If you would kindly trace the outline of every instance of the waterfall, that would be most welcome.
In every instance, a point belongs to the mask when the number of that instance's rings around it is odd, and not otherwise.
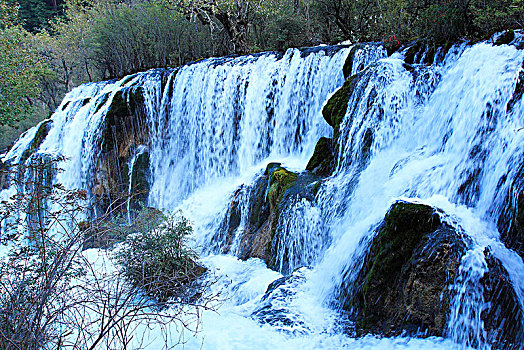
[[[343,81],[341,67],[347,55],[347,50],[321,50],[309,53],[290,49],[282,56],[278,54],[266,54],[226,59],[212,59],[183,67],[169,78],[169,89],[163,97],[161,111],[155,118],[152,136],[152,183],[150,203],[161,208],[173,208],[197,189],[220,177],[234,177],[245,173],[252,167],[269,158],[281,159],[292,155],[298,159],[298,166],[304,166],[319,137],[330,133],[329,127],[322,118],[320,111],[325,100]]]
[[[405,62],[408,48],[389,56],[381,45],[345,47],[329,46],[245,56],[207,59],[177,68],[139,73],[117,81],[87,84],[70,91],[51,119],[46,136],[36,147],[32,146],[43,123],[23,135],[1,162],[13,164],[26,161],[27,149],[34,148],[31,154],[65,155],[56,181],[106,200],[109,185],[121,186],[120,190],[131,193],[136,179],[135,167],[138,157],[147,154],[147,175],[143,181],[148,190],[147,205],[166,210],[181,209],[195,224],[194,244],[202,251],[203,262],[221,278],[212,288],[230,297],[218,314],[203,313],[202,333],[188,339],[188,348],[228,347],[337,348],[425,348],[446,349],[474,347],[490,348],[490,338],[480,315],[491,307],[480,282],[494,257],[506,271],[520,310],[524,310],[524,264],[521,257],[503,244],[497,223],[519,174],[524,146],[522,84],[524,52],[511,45],[496,46],[483,42],[473,45],[459,42],[447,51],[439,49],[432,63],[426,65],[428,49],[415,56],[413,65]],[[449,316],[442,337],[416,338],[408,335],[384,338],[351,336],[352,324],[336,299],[339,287],[356,281],[372,242],[390,206],[400,200],[423,203],[436,208],[441,221],[464,237],[465,251],[450,290]],[[272,271],[260,259],[239,260],[257,189],[262,188],[266,199],[272,175],[263,173],[268,163],[276,161],[298,174],[298,184],[309,190],[315,185],[313,195],[288,194],[274,224]],[[316,177],[303,171],[320,137],[332,138],[337,163],[329,177]],[[343,84],[351,92],[342,120],[334,132],[321,115],[324,105]],[[131,116],[123,136],[117,133],[109,118],[121,99],[128,105]],[[347,56],[352,61],[345,80],[343,69]],[[131,221],[132,203],[130,198],[125,205]],[[13,188],[0,192],[4,199]]]

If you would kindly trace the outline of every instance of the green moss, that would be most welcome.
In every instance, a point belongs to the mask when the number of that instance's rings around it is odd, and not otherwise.
[[[349,99],[353,91],[358,75],[353,75],[352,77],[348,78],[341,88],[335,92],[325,105],[322,112],[324,118],[330,126],[334,128],[336,135],[347,111]]]
[[[33,139],[27,149],[23,153],[20,160],[20,163],[23,163],[36,152],[44,140],[48,133],[50,129],[51,123],[52,125],[52,120],[46,120],[40,124],[39,128]]]
[[[276,208],[282,199],[284,194],[288,189],[294,185],[298,177],[296,173],[291,172],[281,167],[279,167],[273,171],[271,175],[270,186],[267,197],[270,203],[272,209]]]
[[[345,79],[346,79],[351,76],[351,72],[352,72],[354,58],[357,51],[362,48],[362,44],[357,44],[352,47],[344,64],[343,69],[343,74]]]
[[[426,205],[403,202],[397,202],[390,209],[385,218],[384,223],[373,240],[365,269],[367,272],[364,283],[361,290],[364,316],[371,317],[372,313],[367,311],[366,296],[370,291],[379,288],[385,288],[396,280],[403,267],[411,258],[415,249],[429,233],[433,232],[441,223],[439,218],[432,207]]]
[[[273,162],[268,164],[265,171],[265,175],[270,175],[274,172],[273,171],[281,167],[281,163],[275,162]]]
[[[333,171],[335,161],[332,148],[332,144],[333,140],[328,138],[322,137],[317,143],[313,155],[306,166],[306,170],[310,171],[317,175],[322,176],[329,176]]]

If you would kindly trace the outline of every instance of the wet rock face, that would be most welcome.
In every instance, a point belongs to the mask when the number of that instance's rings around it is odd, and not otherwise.
[[[278,221],[279,213],[279,206],[285,194],[295,183],[298,176],[294,173],[287,170],[278,163],[271,163],[268,166],[264,175],[258,179],[251,195],[247,218],[247,226],[241,239],[238,254],[241,259],[247,259],[253,257],[261,258],[269,265],[271,265],[273,253],[272,250],[272,242]]]
[[[449,311],[450,298],[448,287],[453,281],[460,264],[460,259],[465,251],[465,245],[459,235],[450,227],[442,223],[433,208],[425,205],[402,202],[397,202],[389,211],[371,244],[370,250],[358,275],[354,287],[342,291],[341,298],[343,308],[353,313],[357,324],[357,328],[364,332],[374,332],[384,334],[398,334],[405,330],[412,332],[427,331],[434,335],[443,335]]]
[[[369,42],[364,43],[360,43],[353,45],[347,57],[343,67],[343,74],[346,80],[352,75],[364,69],[364,63],[360,60],[355,60],[356,56],[361,53],[364,55],[377,51],[377,47],[382,47],[386,50],[384,43]]]
[[[33,139],[27,148],[23,153],[20,159],[21,164],[25,163],[38,149],[42,143],[49,132],[51,128],[53,122],[49,119],[42,122],[39,127]]]
[[[335,166],[335,161],[332,143],[334,141],[328,138],[322,137],[318,141],[313,154],[306,167],[306,170],[310,171],[314,174],[320,176],[328,176],[332,174],[334,170]]]
[[[482,313],[481,317],[484,322],[484,328],[487,334],[487,342],[492,345],[497,349],[521,349],[524,344],[524,316],[511,281],[507,272],[500,261],[492,255],[490,251],[486,249],[485,253],[488,270],[480,281],[484,289],[484,299],[488,306]]]
[[[146,109],[144,103],[143,90],[138,87],[131,87],[116,94],[106,115],[104,123],[104,128],[100,142],[101,153],[97,160],[96,167],[94,171],[94,184],[92,190],[96,200],[96,211],[98,215],[107,211],[116,209],[120,212],[125,212],[128,208],[124,203],[126,199],[123,195],[128,194],[130,186],[136,207],[138,202],[146,200],[149,189],[148,177],[149,161],[149,154],[146,150],[137,155],[139,148],[149,146],[149,132]],[[136,156],[133,169],[129,169],[132,159]]]
[[[524,165],[519,169],[516,177],[506,195],[505,204],[497,222],[502,241],[510,248],[517,252],[522,257],[524,257]]]
[[[280,166],[280,163],[272,163],[267,166],[265,173],[256,179],[255,183],[249,187],[243,186],[236,191],[231,200],[226,216],[221,225],[215,239],[219,244],[216,250],[222,253],[232,253],[245,260],[253,257],[263,259],[270,268],[276,268],[276,249],[279,237],[276,231],[279,221],[280,214],[290,202],[289,198],[296,196],[310,201],[314,200],[314,184],[318,182],[319,178],[307,172],[296,174]]]
[[[342,286],[339,297],[343,309],[349,311],[358,333],[375,333],[385,335],[397,335],[403,333],[445,336],[454,289],[450,288],[455,282],[462,259],[470,242],[454,229],[441,221],[434,208],[424,205],[397,201],[390,209],[372,241],[368,252],[353,284]],[[500,349],[513,349],[521,347],[524,339],[523,318],[517,295],[507,272],[500,261],[487,248],[485,255],[488,269],[480,281],[486,306],[481,315],[486,335],[486,342]]]
[[[1,161],[1,158],[0,161],[0,190],[3,190],[8,189],[9,185],[9,169],[8,165]]]
[[[415,64],[423,64],[430,65],[437,62],[441,61],[449,50],[451,48],[452,44],[448,42],[441,45],[437,43],[427,40],[422,39],[412,42],[409,47],[405,54],[405,62],[410,65]]]

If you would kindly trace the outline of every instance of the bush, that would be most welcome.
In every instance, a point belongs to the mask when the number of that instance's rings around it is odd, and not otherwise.
[[[473,17],[473,24],[477,32],[476,35],[480,37],[486,37],[494,33],[507,29],[515,29],[522,28],[524,21],[524,0],[518,0],[485,1],[476,0],[471,2],[471,10]]]
[[[193,231],[192,227],[187,219],[178,212],[163,219],[166,219],[151,230],[141,230],[128,236],[123,246],[117,253],[118,263],[123,267],[125,276],[132,285],[144,291],[146,295],[157,300],[158,302],[163,303],[174,297],[183,301],[191,300],[199,295],[197,279],[205,272],[205,268],[195,262],[197,256],[195,252],[186,245],[187,238]]]

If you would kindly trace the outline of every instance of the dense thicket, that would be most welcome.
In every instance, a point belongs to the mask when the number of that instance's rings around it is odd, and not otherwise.
[[[231,0],[0,0],[1,25],[0,30],[0,72],[2,79],[0,87],[0,148],[5,147],[11,139],[6,136],[14,131],[1,125],[10,124],[22,128],[29,118],[42,118],[55,109],[66,91],[81,83],[122,76],[155,67],[175,66],[205,57],[270,50],[282,50],[287,48],[345,41],[382,41],[394,49],[410,39],[427,38],[438,44],[455,41],[462,38],[483,39],[498,31],[511,28],[522,28],[524,17],[524,0]]]

